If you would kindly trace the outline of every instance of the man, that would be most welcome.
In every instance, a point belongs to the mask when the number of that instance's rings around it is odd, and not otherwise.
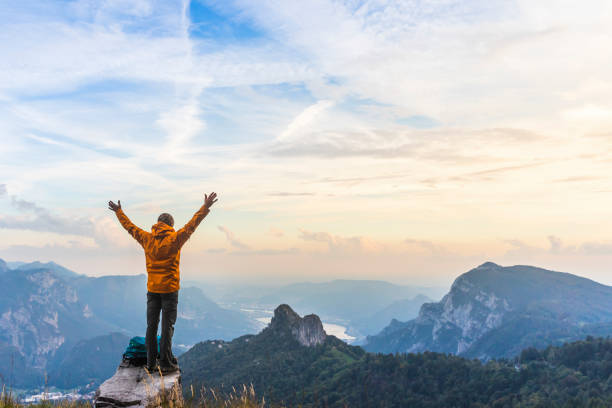
[[[185,226],[177,231],[173,229],[174,221],[172,215],[163,212],[158,218],[158,222],[152,226],[150,233],[143,230],[132,223],[122,210],[120,200],[116,204],[110,200],[108,204],[110,210],[114,211],[121,224],[143,248],[145,252],[147,275],[147,329],[146,333],[147,365],[148,372],[155,372],[159,368],[163,374],[178,371],[177,361],[172,352],[172,338],[176,319],[180,278],[179,267],[181,248],[189,238],[217,200],[214,192],[209,195],[205,195],[205,200],[203,205]],[[159,357],[157,351],[157,335],[160,310],[162,314],[162,325]],[[159,359],[159,367],[155,360]]]

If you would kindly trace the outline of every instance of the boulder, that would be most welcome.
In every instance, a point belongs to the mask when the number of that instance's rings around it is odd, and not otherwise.
[[[181,380],[180,371],[163,375],[158,372],[149,374],[144,367],[120,366],[114,375],[103,383],[96,392],[94,407],[103,407],[112,408],[119,407],[142,408],[156,406],[161,406],[164,401],[178,403],[182,397]]]

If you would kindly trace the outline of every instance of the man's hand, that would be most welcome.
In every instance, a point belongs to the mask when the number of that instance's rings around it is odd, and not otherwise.
[[[216,201],[217,203],[217,194],[214,192],[213,192],[209,195],[205,194],[205,202],[204,204],[206,208],[210,208]]]
[[[118,200],[118,204],[116,204],[112,201],[109,201],[108,204],[108,208],[113,211],[115,212],[120,209],[121,209],[121,205],[120,200]]]

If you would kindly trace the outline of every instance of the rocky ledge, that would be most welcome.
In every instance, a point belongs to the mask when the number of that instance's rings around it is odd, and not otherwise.
[[[149,374],[144,367],[120,367],[117,370],[113,377],[109,378],[97,390],[94,403],[94,407],[99,408],[116,408],[120,407],[141,408],[165,405],[165,402],[173,401],[178,402],[182,396],[181,383],[181,376],[179,371],[161,376],[158,372]]]

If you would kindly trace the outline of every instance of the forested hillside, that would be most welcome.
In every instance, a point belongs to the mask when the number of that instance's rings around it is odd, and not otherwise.
[[[231,342],[208,341],[198,344],[179,359],[183,372],[184,389],[207,387],[216,387],[222,391],[252,383],[259,397],[265,397],[266,401],[313,407],[317,406],[386,407],[399,406],[432,408],[437,407],[608,407],[612,406],[612,339],[592,338],[542,350],[526,349],[517,358],[494,360],[485,363],[447,354],[428,352],[416,354],[371,354],[358,347],[348,345],[329,335],[322,344],[308,347],[300,344],[289,328],[276,325],[255,336],[243,336]]]

